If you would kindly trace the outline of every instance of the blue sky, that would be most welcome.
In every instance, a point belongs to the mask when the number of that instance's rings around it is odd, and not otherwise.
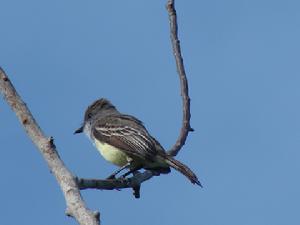
[[[157,177],[143,184],[140,199],[134,199],[130,190],[114,191],[102,191],[88,190],[82,192],[87,204],[92,209],[101,211],[102,224],[115,224],[148,225],[159,224],[222,225],[226,224],[237,225],[299,225],[300,189],[300,123],[299,86],[300,26],[299,1],[254,0],[250,1],[214,1],[176,1],[179,23],[179,33],[190,88],[192,120],[191,125],[195,129],[177,158],[191,167],[198,175],[204,186],[203,190],[192,185],[181,175],[175,171],[168,175]],[[163,1],[93,1],[73,1],[3,0],[1,4],[0,25],[0,65],[5,70],[44,131],[48,136],[53,136],[61,157],[72,172],[80,177],[104,178],[116,168],[103,160],[84,135],[73,136],[73,131],[81,124],[85,108],[97,98],[107,97],[124,113],[132,114],[143,120],[151,133],[168,149],[176,141],[181,123],[181,101],[177,76],[169,38],[168,18]],[[0,136],[1,156],[0,162],[1,210],[0,218],[3,224],[77,224],[74,220],[64,216],[65,204],[61,191],[42,158],[22,129],[15,116],[4,101],[0,101],[0,123],[3,131]]]

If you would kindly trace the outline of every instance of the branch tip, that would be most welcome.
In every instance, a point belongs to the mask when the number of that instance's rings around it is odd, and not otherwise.
[[[176,9],[175,11],[174,5],[174,3],[175,5],[174,0],[168,0],[167,4],[166,5],[167,11],[171,14],[176,14]]]

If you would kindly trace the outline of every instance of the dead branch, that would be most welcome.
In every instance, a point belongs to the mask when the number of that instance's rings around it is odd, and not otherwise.
[[[189,131],[194,131],[190,125],[190,99],[188,93],[188,83],[184,67],[183,59],[181,53],[180,42],[178,38],[178,32],[177,17],[175,7],[175,0],[168,0],[166,6],[168,13],[169,17],[170,29],[170,35],[173,49],[173,53],[175,58],[177,69],[180,81],[182,101],[183,101],[183,113],[182,126],[179,137],[174,145],[167,153],[173,156],[176,156],[184,144],[187,138]]]
[[[0,66],[0,90],[4,97],[4,98],[16,114],[20,122],[23,126],[26,132],[38,149],[47,163],[51,172],[55,177],[64,195],[67,207],[66,211],[68,215],[73,217],[82,225],[99,225],[100,223],[99,212],[93,212],[87,208],[82,198],[75,179],[71,172],[66,168],[57,151],[52,137],[46,137],[38,125],[33,116],[19,95],[6,74]]]
[[[146,171],[142,173],[138,172],[133,176],[129,178],[123,179],[100,180],[98,179],[86,179],[78,178],[77,181],[78,185],[81,190],[88,189],[110,190],[117,189],[131,188],[135,191],[133,193],[136,199],[140,197],[140,187],[143,182],[150,179],[156,174],[150,171]]]

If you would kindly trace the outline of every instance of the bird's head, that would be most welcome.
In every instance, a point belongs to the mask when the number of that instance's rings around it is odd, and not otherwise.
[[[113,111],[117,111],[114,105],[108,100],[104,98],[102,98],[97,100],[90,105],[85,112],[84,118],[83,125],[74,132],[74,134],[81,133],[83,132],[86,126],[90,126],[93,121],[94,121],[95,117],[95,116],[99,116],[106,115],[106,113]]]

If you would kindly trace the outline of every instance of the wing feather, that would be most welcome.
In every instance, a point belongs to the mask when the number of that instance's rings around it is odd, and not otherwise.
[[[151,160],[157,153],[155,141],[151,135],[147,131],[140,121],[125,114],[125,118],[119,115],[117,116],[112,116],[96,123],[92,128],[93,136],[101,141],[109,144],[122,150],[127,154],[136,156],[140,158]]]

